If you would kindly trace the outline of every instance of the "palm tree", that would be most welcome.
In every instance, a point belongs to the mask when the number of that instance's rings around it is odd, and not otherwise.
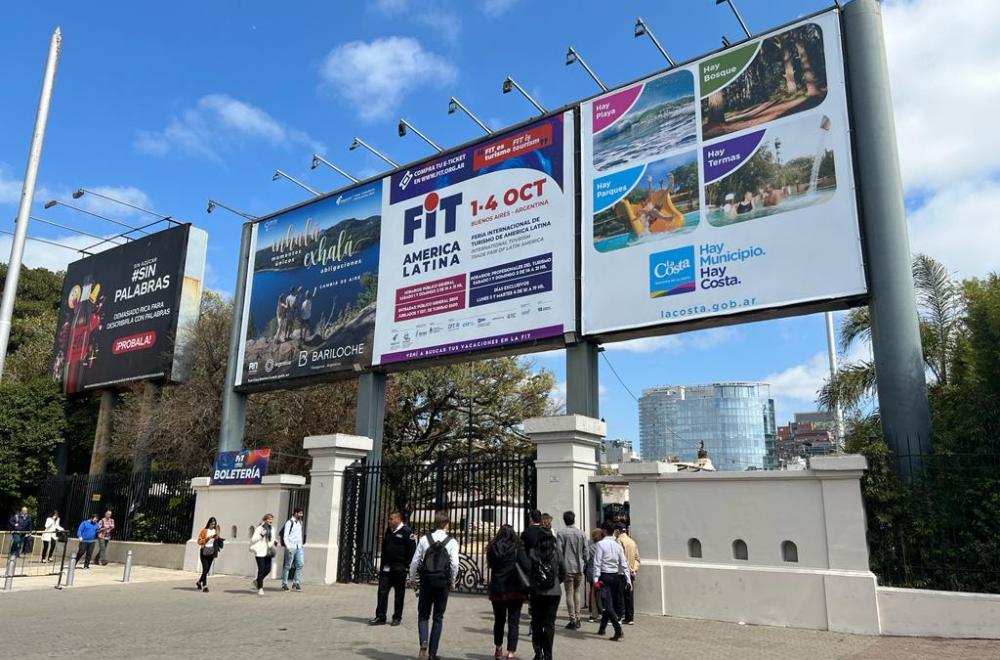
[[[918,254],[913,257],[912,268],[918,308],[919,324],[925,365],[936,385],[946,385],[949,380],[949,365],[954,354],[964,308],[961,288],[953,281],[944,265],[927,255]],[[857,410],[861,404],[874,395],[877,381],[873,360],[864,359],[844,364],[833,378],[825,383],[819,394],[819,404],[831,410],[838,402],[844,409]],[[868,307],[859,307],[849,312],[840,330],[841,351],[846,351],[857,342],[869,343],[871,339],[871,319]]]

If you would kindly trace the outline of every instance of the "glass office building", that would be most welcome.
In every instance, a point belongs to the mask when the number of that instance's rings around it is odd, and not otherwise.
[[[734,471],[765,468],[768,442],[773,444],[776,434],[773,402],[770,398],[769,385],[761,383],[729,382],[690,386],[663,386],[644,390],[639,402],[641,454],[644,460],[678,460],[691,463],[695,460],[699,446],[703,442],[716,469]]]

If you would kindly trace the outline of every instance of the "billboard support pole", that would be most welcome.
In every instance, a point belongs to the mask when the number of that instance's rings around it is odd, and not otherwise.
[[[106,472],[108,461],[108,452],[111,438],[113,415],[116,399],[114,390],[106,389],[101,391],[100,405],[89,470],[89,477],[103,476]]]
[[[241,322],[243,317],[247,276],[253,227],[252,223],[244,223],[242,228],[237,275],[233,300],[233,315],[230,330],[228,358],[222,400],[222,408],[218,447],[218,452],[239,451],[243,449],[246,415],[246,394],[233,390],[236,379],[242,327]]]
[[[2,379],[10,334],[12,317],[28,227],[30,210],[32,205],[47,123],[55,75],[61,47],[61,29],[57,27],[51,37],[43,80],[20,198],[15,228],[0,307],[0,379]]]
[[[133,459],[133,475],[148,472],[150,467],[150,448],[154,426],[153,417],[161,395],[162,387],[159,382],[146,380],[143,385],[143,397],[141,415],[141,425]]]
[[[599,382],[598,355],[600,351],[599,345],[592,342],[586,341],[568,345],[566,349],[566,379],[567,387],[566,414],[577,414],[599,419]]]
[[[862,224],[867,252],[870,287],[871,332],[882,428],[891,452],[897,457],[897,470],[905,478],[922,469],[921,458],[929,453],[931,424],[904,206],[880,8],[878,0],[855,0],[844,7],[843,28],[853,126],[853,138],[858,178]],[[906,462],[899,460],[904,452],[909,455]]]
[[[358,378],[357,389],[356,420],[355,431],[356,435],[371,438],[373,443],[369,458],[369,464],[381,463],[382,458],[382,451],[385,405],[385,395],[387,378],[385,373],[377,372],[365,372]]]

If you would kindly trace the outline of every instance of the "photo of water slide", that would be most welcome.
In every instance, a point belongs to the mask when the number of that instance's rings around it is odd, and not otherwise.
[[[759,146],[725,175],[707,182],[705,190],[706,218],[711,226],[723,227],[827,202],[834,194],[837,186],[834,152],[830,142],[832,123],[829,117],[819,113],[760,131]],[[706,180],[716,154],[740,154],[740,148],[729,149],[730,144],[746,143],[755,133],[705,147]]]
[[[702,89],[702,139],[707,140],[750,128],[776,119],[815,108],[826,98],[827,80],[822,30],[818,25],[809,23],[761,41],[759,51],[755,51],[755,43],[701,63]],[[732,69],[732,76],[721,75]]]
[[[607,252],[663,240],[670,237],[689,233],[695,229],[700,221],[699,182],[697,152],[692,151],[649,163],[644,167],[637,168],[634,187],[618,201],[593,216],[593,234],[594,248],[600,252]]]
[[[690,71],[682,70],[653,80],[645,84],[642,91],[629,110],[621,118],[594,135],[593,142],[593,162],[596,170],[603,171],[629,164],[655,158],[684,147],[691,147],[697,142],[697,131],[694,84],[694,78]]]

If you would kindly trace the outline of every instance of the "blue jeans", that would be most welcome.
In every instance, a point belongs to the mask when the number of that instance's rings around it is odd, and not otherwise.
[[[22,533],[15,533],[17,532],[11,534],[11,544],[10,555],[15,556],[20,556],[26,534]]]
[[[443,628],[443,618],[447,604],[449,593],[448,587],[436,589],[421,585],[418,601],[418,632],[420,643],[420,648],[427,648],[429,655],[436,656]],[[430,628],[430,633],[428,637],[428,624],[433,608],[433,624]]]
[[[301,575],[304,564],[303,548],[300,546],[294,549],[285,548],[282,577],[282,586],[287,588],[289,573],[294,563],[295,571],[293,579],[293,584],[300,585],[301,581]]]

